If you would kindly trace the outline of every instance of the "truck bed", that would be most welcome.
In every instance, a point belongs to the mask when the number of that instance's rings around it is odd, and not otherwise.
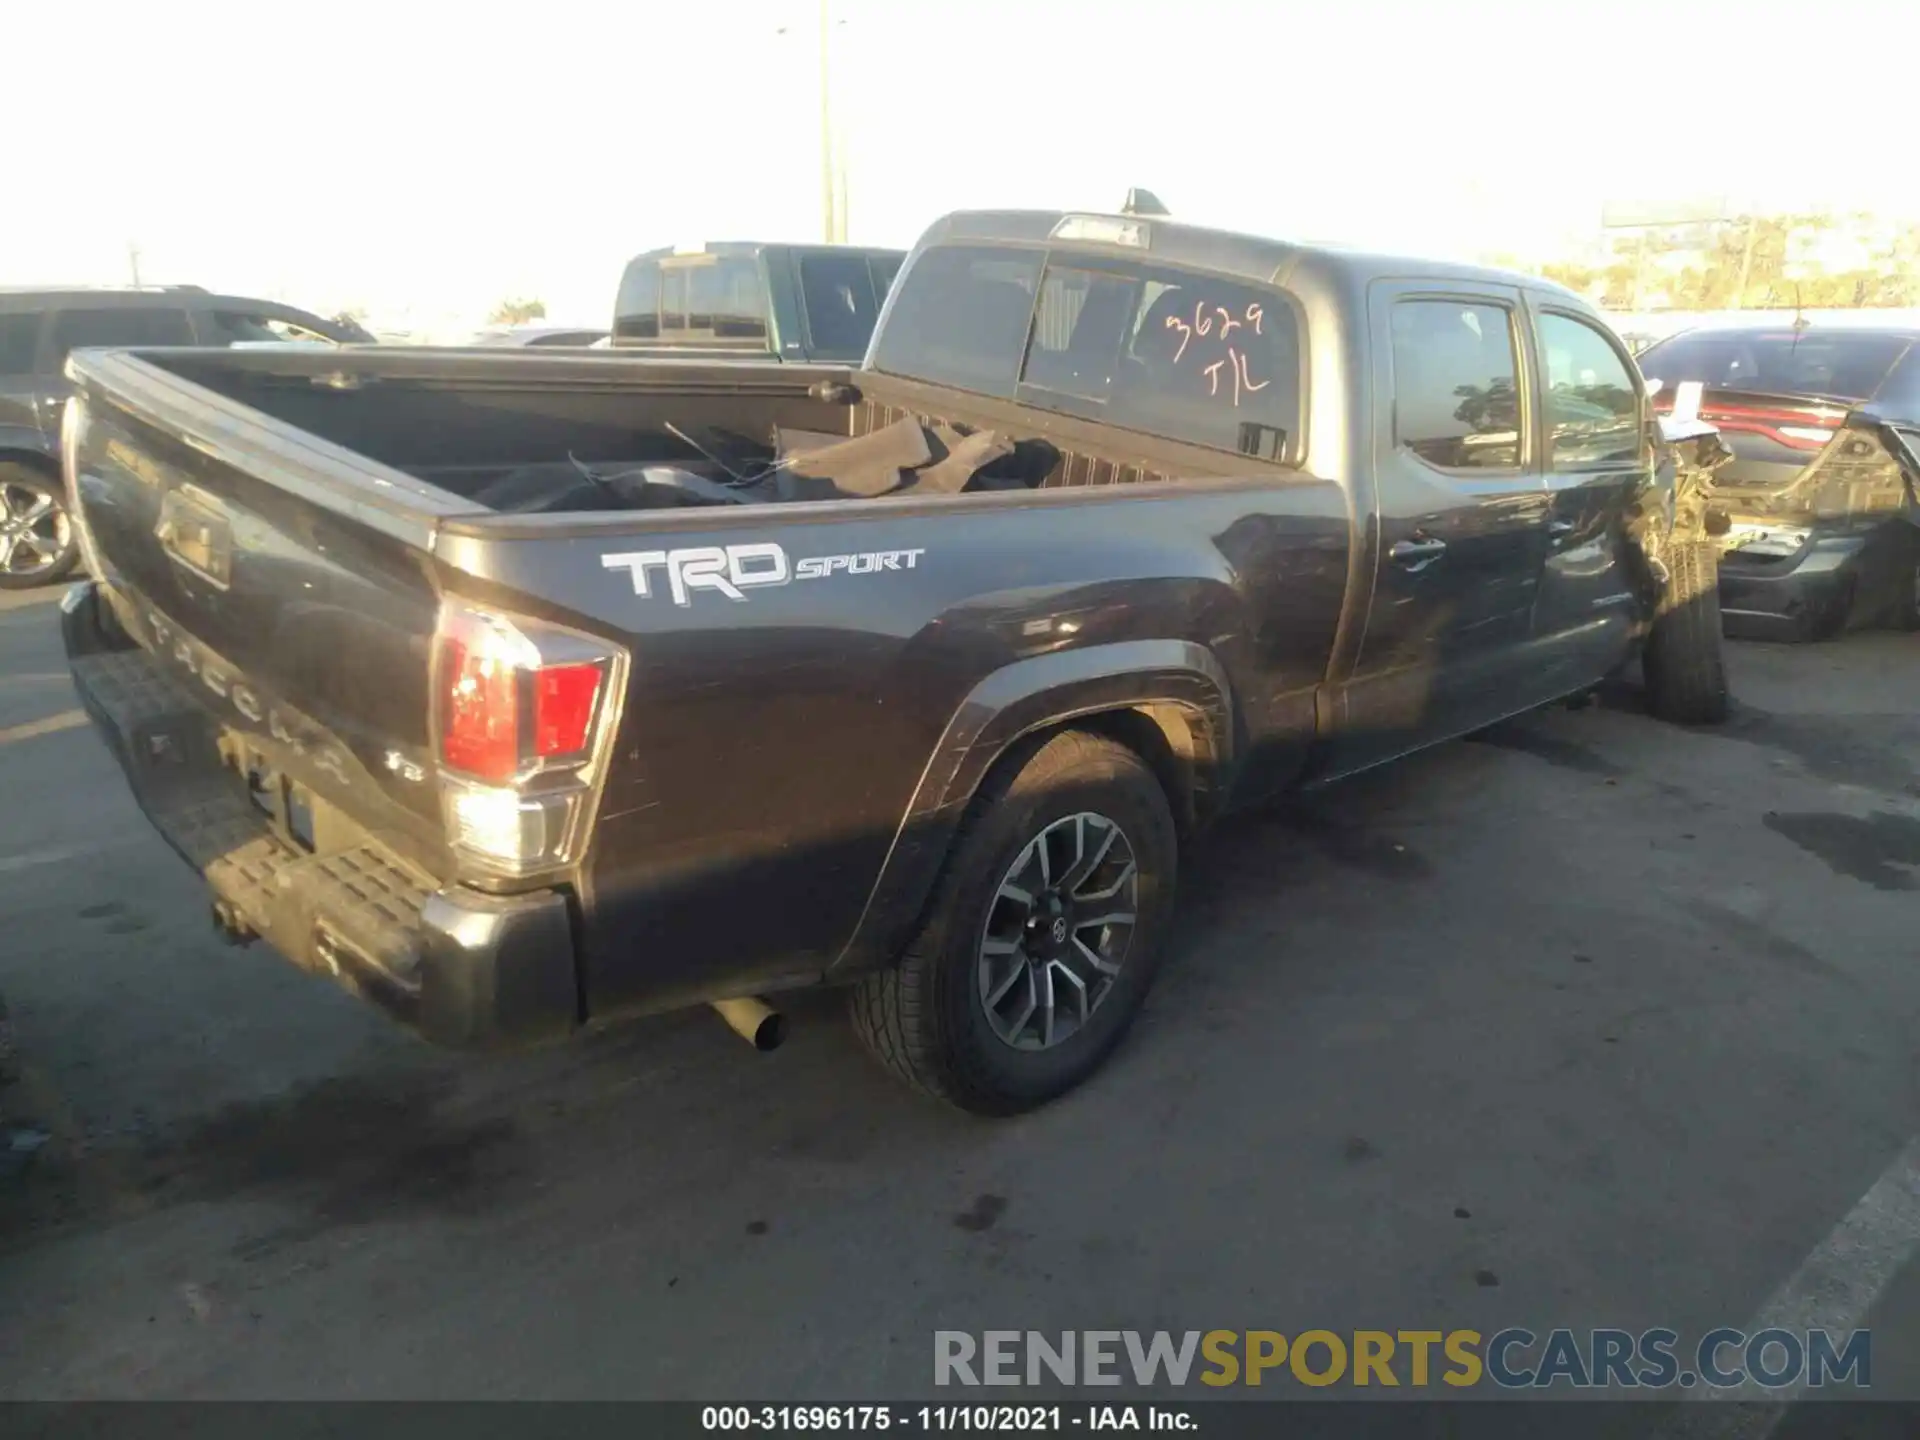
[[[362,964],[429,1013],[433,957],[516,924],[551,930],[557,903],[572,937],[568,975],[513,982],[568,1001],[509,1007],[534,1028],[852,974],[897,950],[990,748],[1018,734],[1022,685],[1106,697],[1112,672],[1163,677],[1201,758],[1235,748],[1240,793],[1254,799],[1298,773],[1314,737],[1314,703],[1349,592],[1349,500],[1339,483],[1067,420],[1007,436],[999,493],[843,499],[835,503],[550,510],[489,506],[488,489],[513,470],[713,465],[698,435],[836,440],[918,422],[976,432],[1010,424],[1012,408],[842,370],[641,362],[614,353],[557,355],[371,350],[338,352],[99,352],[76,355],[66,455],[101,614],[78,623],[76,683],[163,697],[105,726],[157,822],[253,929],[297,961],[332,975]],[[478,871],[448,840],[435,657],[449,605],[497,611],[617,654],[608,749],[595,763],[578,844],[540,868]],[[419,911],[375,894],[368,912],[398,914],[375,962],[318,915],[343,854],[392,866]],[[261,812],[211,850],[180,835],[188,791]],[[745,565],[742,590],[684,588],[685,564]],[[151,745],[176,733],[192,783],[175,784]],[[490,989],[462,981],[454,1013],[493,1012]],[[275,863],[223,892],[255,841]],[[488,1028],[470,1017],[441,1023],[443,1035]],[[777,553],[781,579],[750,568]],[[291,798],[264,808],[248,787]],[[1178,474],[1181,486],[1129,484]]]

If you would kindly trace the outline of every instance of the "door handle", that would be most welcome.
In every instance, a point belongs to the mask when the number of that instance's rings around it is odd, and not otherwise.
[[[1446,548],[1444,540],[1430,539],[1404,540],[1395,543],[1389,550],[1389,556],[1393,562],[1410,571],[1418,571],[1440,558]]]

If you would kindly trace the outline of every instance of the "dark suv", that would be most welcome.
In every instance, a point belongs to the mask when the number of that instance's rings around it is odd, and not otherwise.
[[[0,290],[0,588],[17,589],[57,581],[78,563],[77,542],[67,517],[59,464],[60,417],[70,388],[63,373],[67,355],[76,348],[368,343],[374,338],[352,322],[327,320],[296,308],[261,300],[212,294],[196,286],[135,290]]]

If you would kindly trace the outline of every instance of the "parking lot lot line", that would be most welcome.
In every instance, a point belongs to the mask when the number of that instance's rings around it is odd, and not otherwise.
[[[84,710],[72,709],[43,719],[0,729],[0,747],[16,742],[83,726],[88,722]]]
[[[1920,1139],[1912,1139],[1876,1181],[1745,1326],[1748,1336],[1773,1328],[1804,1334],[1816,1328],[1841,1333],[1862,1327],[1879,1297],[1920,1247]],[[1689,1437],[1711,1435],[1729,1440],[1760,1440],[1776,1431],[1805,1387],[1771,1390],[1750,1379],[1744,1385],[1719,1389],[1702,1386],[1689,1392],[1689,1399],[1763,1402],[1765,1409],[1750,1404],[1724,1410],[1724,1425],[1687,1428]]]
[[[140,844],[146,837],[135,834],[100,843],[58,846],[0,855],[0,874],[9,874],[86,857],[96,856],[112,850]]]

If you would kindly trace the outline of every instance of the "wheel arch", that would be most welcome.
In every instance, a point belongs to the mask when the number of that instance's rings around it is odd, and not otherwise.
[[[1053,735],[1069,727],[1098,731],[1139,754],[1165,789],[1183,838],[1204,825],[1220,810],[1235,748],[1231,686],[1221,665],[1207,648],[1187,641],[1145,640],[1088,647],[1020,660],[984,678],[956,709],[914,792],[853,935],[829,968],[829,978],[839,979],[886,964],[909,938],[934,890],[967,807],[996,769],[1019,763]]]

